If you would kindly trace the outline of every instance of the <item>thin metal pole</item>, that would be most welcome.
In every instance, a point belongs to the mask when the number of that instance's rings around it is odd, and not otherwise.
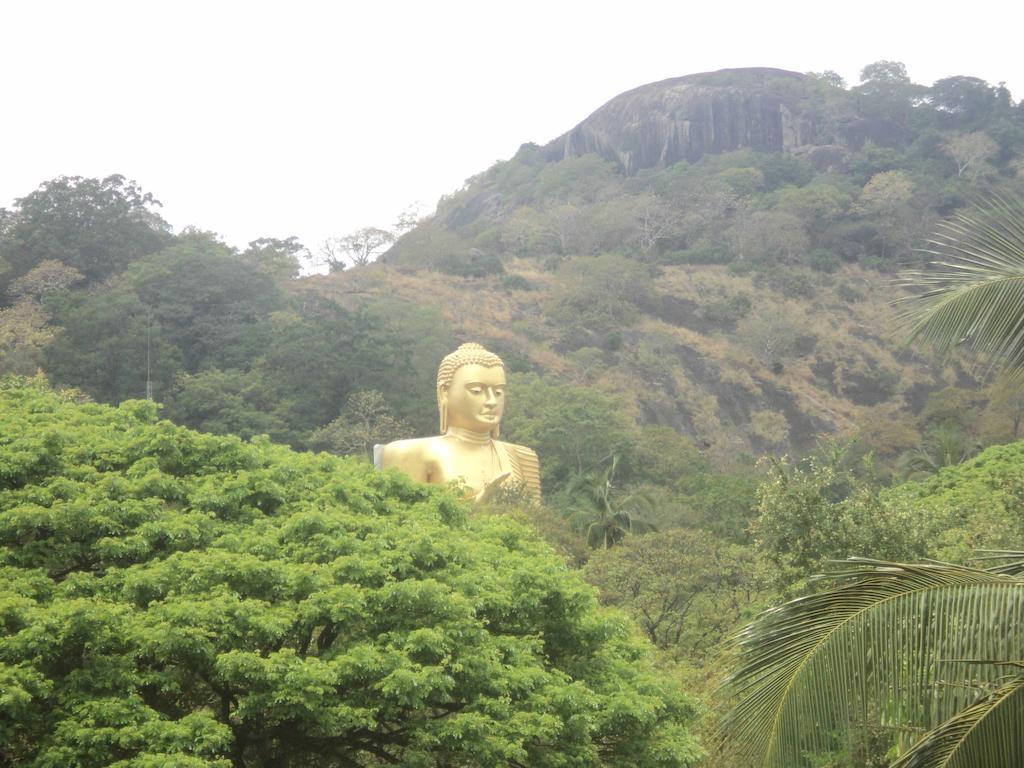
[[[147,369],[146,392],[146,397],[147,401],[153,401],[153,393],[151,377],[151,314],[147,321]]]

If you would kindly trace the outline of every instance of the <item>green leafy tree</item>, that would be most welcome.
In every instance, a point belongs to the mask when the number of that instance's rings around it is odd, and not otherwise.
[[[267,316],[281,305],[282,293],[272,277],[251,267],[208,233],[190,231],[181,236],[174,245],[141,260],[107,283],[102,290],[54,296],[44,303],[61,329],[47,351],[47,369],[59,383],[81,388],[97,399],[108,402],[146,395],[147,367],[158,400],[168,399],[180,374],[193,374],[210,368],[246,370],[259,352],[266,349]]]
[[[309,304],[300,312],[275,313],[269,320],[270,335],[265,348],[253,364],[270,401],[275,403],[275,410],[292,431],[288,442],[301,445],[312,430],[327,424],[337,417],[340,409],[353,392],[371,389],[391,392],[396,380],[405,381],[410,373],[414,338],[399,332],[387,320],[371,310],[349,311],[328,299]]]
[[[747,259],[768,264],[789,264],[799,262],[807,253],[810,242],[802,222],[794,214],[782,211],[758,211],[745,216],[738,220],[728,232],[727,239],[737,259]]]
[[[89,768],[170,765],[188,768],[407,766],[681,766],[693,764],[702,754],[689,730],[695,711],[675,683],[658,676],[627,618],[600,608],[591,589],[524,526],[498,516],[467,517],[467,507],[445,488],[417,485],[397,473],[376,473],[364,463],[320,454],[300,454],[270,443],[199,434],[157,419],[154,404],[131,400],[118,408],[76,404],[32,383],[0,382],[0,418],[6,427],[0,453],[0,757],[4,764]]]
[[[210,233],[189,230],[172,246],[143,260],[125,274],[137,297],[161,328],[164,340],[180,350],[181,364],[186,372],[194,373],[210,365],[225,368],[245,368],[265,343],[263,319],[282,306],[282,294],[272,276],[253,268]]]
[[[863,67],[860,73],[861,83],[869,83],[876,86],[887,85],[892,85],[896,86],[909,84],[910,80],[904,63],[898,61],[880,60]]]
[[[571,478],[597,470],[613,455],[619,456],[626,478],[630,477],[635,430],[623,414],[618,400],[588,388],[559,383],[531,374],[512,373],[509,377],[509,407],[502,426],[510,441],[531,446],[540,456],[542,477],[546,489],[564,488]]]
[[[794,567],[804,576],[820,570],[830,560],[842,559],[865,552],[892,559],[913,559],[929,556],[937,523],[912,505],[885,504],[878,494],[870,464],[862,467],[844,465],[842,452],[830,455],[813,455],[797,466],[786,459],[771,460],[768,475],[757,489],[758,516],[752,523],[752,531],[759,546],[779,563]]]
[[[504,223],[500,236],[502,245],[508,250],[519,255],[547,254],[564,251],[565,236],[560,236],[559,227],[550,217],[530,206],[518,206]]]
[[[51,315],[41,303],[48,296],[65,290],[84,279],[82,274],[75,269],[55,260],[45,260],[10,285],[7,293],[15,299],[9,306],[0,306],[0,372],[33,375],[40,369],[44,359],[45,349],[57,330],[51,323]]]
[[[646,425],[639,430],[634,451],[635,474],[637,478],[650,483],[667,486],[677,483],[695,480],[712,472],[711,462],[699,450],[691,438],[683,435],[671,427],[652,425]]]
[[[786,186],[779,190],[772,196],[777,207],[783,211],[790,211],[801,219],[809,236],[813,239],[821,239],[824,229],[842,219],[848,212],[852,202],[852,195],[845,185],[835,182],[816,181],[803,187]]]
[[[845,89],[847,86],[845,79],[835,71],[831,70],[825,70],[821,72],[808,72],[807,74],[833,87]]]
[[[359,391],[350,395],[338,418],[315,431],[309,438],[310,447],[329,451],[342,455],[357,455],[366,458],[371,456],[375,444],[381,444],[410,436],[410,427],[394,416],[387,401],[379,390]]]
[[[910,115],[912,104],[927,95],[927,89],[911,82],[905,66],[902,62],[887,60],[880,60],[864,67],[860,74],[861,84],[852,90],[861,98],[859,106],[863,112],[872,116],[890,120],[901,126],[905,125]]]
[[[619,546],[593,553],[583,571],[585,578],[600,589],[603,602],[627,610],[655,646],[692,663],[707,663],[726,636],[765,605],[771,594],[771,566],[751,548],[723,542],[701,531],[677,529],[624,539]]]
[[[633,240],[643,259],[650,259],[652,255],[661,244],[676,237],[681,231],[682,212],[675,208],[668,199],[647,192],[629,199],[628,203],[632,213],[634,230]]]
[[[979,428],[982,436],[988,443],[1009,442],[1018,440],[1024,436],[1024,389],[1011,376],[1003,375],[996,379],[987,391],[989,398],[985,408],[981,415]]]
[[[121,271],[131,263],[166,246],[172,239],[169,225],[153,210],[160,203],[132,182],[119,175],[103,178],[61,177],[43,184],[35,191],[16,201],[13,209],[0,218],[0,261],[9,264],[9,277],[19,277],[46,260],[58,261],[79,271],[88,281],[95,282]]]
[[[250,242],[247,249],[240,254],[240,259],[259,271],[273,276],[279,280],[288,280],[298,277],[304,261],[311,262],[312,258],[307,249],[294,236],[283,239],[271,238],[260,238]]]
[[[603,159],[594,154],[589,154],[578,157],[570,157],[555,163],[547,163],[542,166],[535,183],[538,199],[566,202],[593,203],[614,195],[620,191],[621,176],[615,163]]]
[[[76,293],[58,297],[47,304],[60,328],[45,351],[45,369],[56,383],[81,389],[97,400],[115,403],[126,399],[146,396],[147,369],[159,400],[170,390],[177,372],[181,369],[180,349],[163,337],[162,328],[153,318],[152,308],[142,303],[135,292],[122,281],[105,291],[96,293]]]
[[[972,455],[981,447],[954,425],[940,425],[926,433],[921,443],[902,455],[898,462],[898,468],[910,475],[920,472],[933,473],[944,467],[957,465]]]
[[[451,255],[462,257],[468,254],[471,243],[455,232],[441,225],[436,218],[427,220],[405,234],[390,248],[386,257],[389,263],[412,264],[419,266],[434,267],[440,258]],[[342,267],[344,262],[338,262]]]
[[[917,223],[914,216],[913,207],[914,184],[910,177],[902,171],[894,170],[873,175],[862,190],[856,209],[870,221],[878,233],[883,258],[890,257],[908,247],[914,236]]]
[[[964,76],[954,76],[937,80],[929,90],[929,100],[940,111],[955,118],[956,122],[961,125],[970,125],[986,118],[996,109],[998,102],[998,89],[990,86],[980,78]]]
[[[999,145],[984,133],[979,131],[965,134],[955,135],[946,140],[943,146],[944,150],[956,163],[958,177],[965,177],[973,181],[986,172],[990,173],[995,170],[986,162],[993,158],[999,150]]]
[[[257,371],[223,370],[216,368],[209,368],[194,374],[181,373],[174,381],[170,391],[159,398],[164,401],[165,415],[176,423],[209,432],[236,435],[245,439],[264,434],[280,441],[293,434],[281,417],[276,403],[269,393]]]
[[[1021,699],[1020,663],[1024,649],[1024,629],[1016,616],[1024,600],[1024,565],[1017,554],[1013,563],[985,570],[949,564],[980,549],[1005,550],[1024,539],[1024,443],[991,447],[975,458],[921,481],[881,490],[871,504],[880,514],[859,518],[852,528],[816,502],[810,521],[838,540],[852,541],[859,551],[890,551],[891,542],[921,546],[912,556],[933,558],[925,565],[853,559],[832,574],[828,587],[764,614],[739,635],[739,663],[726,690],[721,746],[726,764],[799,768],[846,756],[845,765],[890,765],[899,767],[1014,766],[1024,757],[1024,703]],[[791,501],[830,494],[856,501],[845,486],[835,487],[836,472],[818,474],[818,478],[794,478],[804,491],[793,489]],[[808,491],[807,484],[817,485],[823,492]],[[842,557],[843,551],[832,550],[831,559]]]
[[[727,473],[704,472],[692,477],[681,477],[676,487],[679,495],[679,509],[684,516],[676,523],[709,531],[717,537],[730,542],[746,544],[750,543],[749,525],[757,510],[757,490],[761,475],[755,466],[746,466]]]
[[[742,345],[757,361],[766,366],[776,366],[789,361],[797,352],[797,339],[809,331],[809,324],[805,314],[797,303],[791,301],[784,304],[758,306],[738,323],[737,329]]]
[[[56,260],[44,260],[12,283],[8,292],[17,297],[40,300],[49,294],[69,288],[82,281],[84,276],[76,269]]]
[[[928,397],[918,416],[918,421],[922,429],[927,430],[938,428],[952,428],[963,433],[969,433],[980,418],[985,401],[985,392],[981,390],[950,386],[937,391]]]
[[[1024,540],[1024,455],[1024,443],[1015,443],[990,447],[961,464],[943,468],[934,475],[879,491],[878,500],[882,513],[917,538],[924,546],[920,554],[910,553],[910,557],[925,557],[950,562],[967,562],[978,550],[1015,548]]]
[[[634,260],[611,254],[595,257],[578,257],[567,260],[561,267],[558,274],[559,281],[549,311],[549,317],[570,333],[587,333],[603,335],[630,325],[636,318],[641,307],[649,303],[653,294],[653,285],[648,268]]]
[[[45,347],[53,339],[54,329],[48,324],[49,316],[39,303],[29,298],[24,298],[11,305],[0,308],[0,373],[7,374],[33,375],[40,367],[43,359]]]
[[[381,296],[363,304],[364,311],[377,329],[380,346],[378,353],[388,355],[392,366],[377,374],[375,366],[368,367],[374,375],[361,383],[361,389],[376,389],[385,395],[397,418],[410,426],[413,434],[425,435],[434,433],[438,427],[435,386],[438,363],[463,340],[456,337],[450,319],[436,305],[413,305],[403,299]]]
[[[680,214],[679,235],[685,247],[693,247],[703,238],[714,236],[728,225],[730,213],[735,211],[739,198],[734,185],[735,177],[694,173],[691,168],[683,164],[678,164],[666,170],[662,177],[651,182],[652,186],[671,201]],[[761,184],[764,184],[764,172],[756,169],[760,171]],[[745,178],[749,185],[752,177],[748,174]],[[750,163],[738,167],[744,168],[749,167]]]

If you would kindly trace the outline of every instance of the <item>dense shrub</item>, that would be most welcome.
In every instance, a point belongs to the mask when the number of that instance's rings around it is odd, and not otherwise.
[[[651,302],[653,295],[653,282],[647,267],[633,260],[611,254],[596,257],[578,257],[566,261],[559,270],[560,281],[549,311],[550,318],[565,327],[580,327],[592,332],[604,334],[630,324],[636,317],[640,309]]]
[[[481,252],[472,248],[468,254],[447,254],[439,259],[437,265],[438,270],[444,273],[464,277],[484,277],[497,274],[501,274],[505,271],[501,261],[496,255]]]
[[[499,283],[502,288],[506,290],[517,290],[526,291],[533,290],[533,285],[528,279],[521,275],[515,274],[503,275]]]

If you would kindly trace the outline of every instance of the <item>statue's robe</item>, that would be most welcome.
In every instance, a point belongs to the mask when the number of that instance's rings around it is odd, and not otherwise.
[[[496,448],[506,457],[512,472],[512,479],[516,486],[523,488],[528,492],[535,502],[541,502],[541,491],[539,461],[536,451],[524,446],[498,441],[494,441]]]
[[[525,491],[535,502],[539,503],[541,499],[541,490],[539,460],[536,452],[527,447],[497,440],[493,440],[492,444],[499,456],[501,467],[508,467],[511,473],[510,484]],[[377,469],[383,469],[384,444],[376,444],[374,448],[374,464]]]

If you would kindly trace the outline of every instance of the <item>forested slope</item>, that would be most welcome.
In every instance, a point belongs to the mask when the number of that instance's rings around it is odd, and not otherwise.
[[[866,68],[862,85],[844,89],[833,75],[804,75],[776,70],[729,70],[654,83],[619,96],[546,147],[524,146],[511,161],[497,164],[442,201],[434,217],[403,237],[385,258],[390,264],[420,271],[425,266],[450,275],[487,275],[509,298],[484,304],[487,289],[476,290],[452,315],[502,325],[508,344],[529,352],[533,363],[623,397],[639,423],[666,424],[696,439],[719,463],[742,453],[809,449],[817,434],[858,435],[877,454],[892,458],[930,438],[939,425],[927,413],[930,395],[948,386],[977,388],[965,371],[900,349],[890,302],[899,293],[891,284],[895,271],[922,263],[921,249],[937,222],[987,190],[1019,191],[1024,132],[1021,110],[1006,90],[969,77],[948,78],[928,87],[911,84],[898,62],[879,62]],[[957,425],[966,446],[1018,436],[1002,417]],[[475,301],[488,308],[474,313],[466,305]]]

